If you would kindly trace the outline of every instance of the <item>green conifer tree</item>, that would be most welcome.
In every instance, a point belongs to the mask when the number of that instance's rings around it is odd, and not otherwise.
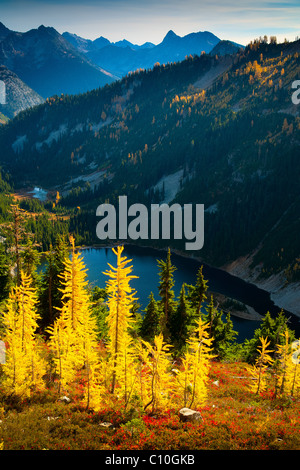
[[[171,341],[174,347],[175,353],[180,356],[183,352],[185,348],[189,335],[191,324],[192,317],[191,312],[188,301],[185,294],[185,286],[183,283],[180,293],[176,309],[172,315],[170,321],[170,325]]]
[[[160,331],[161,323],[161,312],[156,301],[152,292],[151,291],[149,298],[149,302],[145,310],[140,331],[140,334],[143,339],[153,344],[154,337],[159,335]]]
[[[58,311],[62,306],[62,293],[60,289],[61,285],[61,281],[60,276],[63,272],[65,268],[64,261],[68,258],[69,254],[68,245],[66,239],[62,236],[58,236],[54,247],[50,246],[50,249],[46,256],[46,260],[47,266],[41,280],[41,283],[39,293],[39,305],[38,307],[41,315],[41,319],[40,323],[43,330],[44,330],[54,322],[58,315]]]
[[[169,328],[170,328],[169,321],[175,309],[174,295],[175,295],[173,290],[174,284],[173,274],[176,269],[176,267],[172,265],[171,260],[171,252],[169,247],[168,251],[166,261],[158,260],[160,283],[159,281],[159,294],[161,298],[160,304],[163,311],[162,320],[162,332],[164,336],[165,341],[169,340],[170,333]]]
[[[197,317],[200,315],[201,306],[203,302],[207,298],[206,294],[208,287],[208,281],[204,279],[203,272],[203,266],[201,266],[198,271],[197,276],[196,282],[195,286],[191,285],[187,285],[188,292],[187,296],[190,301],[191,305],[192,308],[195,309],[195,313]]]

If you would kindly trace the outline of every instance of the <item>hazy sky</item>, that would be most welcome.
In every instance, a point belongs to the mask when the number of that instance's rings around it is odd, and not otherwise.
[[[285,37],[291,40],[300,35],[300,0],[277,1],[261,0],[253,0],[249,1],[241,0],[155,0],[149,1],[137,0],[5,0],[0,0],[0,21],[13,30],[23,32],[41,25],[52,26],[61,33],[67,31],[89,39],[94,39],[102,35],[112,41],[117,41],[125,38],[134,43],[139,44],[149,41],[157,44],[161,42],[166,33],[171,29],[178,35],[183,36],[191,32],[210,31],[222,39],[229,39],[245,45],[254,38],[265,35],[276,35],[279,41],[283,41]]]

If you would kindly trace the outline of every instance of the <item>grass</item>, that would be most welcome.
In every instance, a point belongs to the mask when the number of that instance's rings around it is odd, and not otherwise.
[[[244,363],[225,363],[215,362],[212,366],[208,388],[208,397],[207,404],[199,410],[203,419],[198,424],[182,423],[179,419],[178,413],[180,406],[176,409],[163,410],[154,415],[145,414],[136,406],[125,412],[122,406],[116,405],[115,409],[96,412],[82,408],[73,396],[69,404],[57,401],[57,397],[49,391],[32,397],[29,401],[12,400],[0,395],[0,442],[5,450],[230,450],[300,450],[300,400],[289,397],[275,399],[270,393],[257,396],[247,390],[250,380]],[[108,426],[102,424],[112,423]]]

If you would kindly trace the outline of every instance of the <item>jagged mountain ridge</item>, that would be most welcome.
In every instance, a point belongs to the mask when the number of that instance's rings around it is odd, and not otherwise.
[[[141,45],[137,45],[130,42],[125,39],[116,42],[112,42],[102,36],[94,40],[86,39],[81,37],[74,33],[65,32],[61,35],[67,40],[81,52],[85,53],[100,49],[106,46],[111,45],[118,47],[123,48],[129,47],[133,49],[142,49],[151,48],[155,46],[152,42],[147,42]]]
[[[146,43],[141,46],[134,45],[125,40],[115,43],[108,44],[102,41],[100,47],[93,42],[93,47],[85,51],[87,56],[96,64],[101,66],[115,74],[121,77],[140,68],[145,69],[152,68],[155,63],[164,63],[181,61],[188,55],[201,55],[202,52],[209,53],[221,40],[213,34],[207,31],[203,32],[191,33],[185,36],[181,37],[170,30],[166,35],[161,43],[157,45]],[[80,47],[80,40],[77,45]]]
[[[201,50],[209,51],[215,44],[219,44],[220,40],[211,33],[192,33],[181,38],[171,30],[165,37],[161,44],[156,46],[149,42],[139,46],[131,43],[125,39],[112,43],[102,36],[93,41],[66,32],[61,35],[53,28],[41,26],[25,33],[21,33],[9,30],[4,24],[0,22],[0,63],[13,73],[34,92],[44,99],[52,95],[81,93],[111,83],[131,71],[143,67],[150,68],[157,62],[179,61],[186,55],[197,53]],[[11,118],[17,112],[24,109],[24,105],[29,107],[41,101],[28,100],[29,92],[20,84],[19,90],[15,79],[14,84],[14,97],[10,104],[10,109],[6,106],[7,116]],[[106,66],[113,72],[108,72]],[[19,103],[16,102],[19,95]]]
[[[1,22],[0,23],[0,41],[1,41],[7,37],[12,31],[8,28]]]
[[[15,73],[31,88],[44,98],[57,94],[65,93],[72,94],[81,93],[113,82],[116,78],[109,73],[92,63],[57,32],[54,28],[42,26],[36,29],[23,33],[9,31],[0,43],[0,63],[4,65],[10,70]]]

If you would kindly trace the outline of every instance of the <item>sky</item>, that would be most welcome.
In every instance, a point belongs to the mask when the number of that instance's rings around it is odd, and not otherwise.
[[[148,1],[140,0],[0,0],[0,21],[11,30],[24,32],[42,25],[54,27],[60,34],[67,31],[88,39],[95,39],[103,35],[112,42],[125,39],[135,44],[142,44],[149,41],[155,44],[159,44],[170,29],[180,36],[199,31],[210,31],[221,39],[227,39],[246,45],[252,40],[261,36],[277,36],[278,42],[282,42],[286,38],[292,42],[296,36],[300,36],[300,0],[294,0],[283,1],[275,0],[159,0]]]

